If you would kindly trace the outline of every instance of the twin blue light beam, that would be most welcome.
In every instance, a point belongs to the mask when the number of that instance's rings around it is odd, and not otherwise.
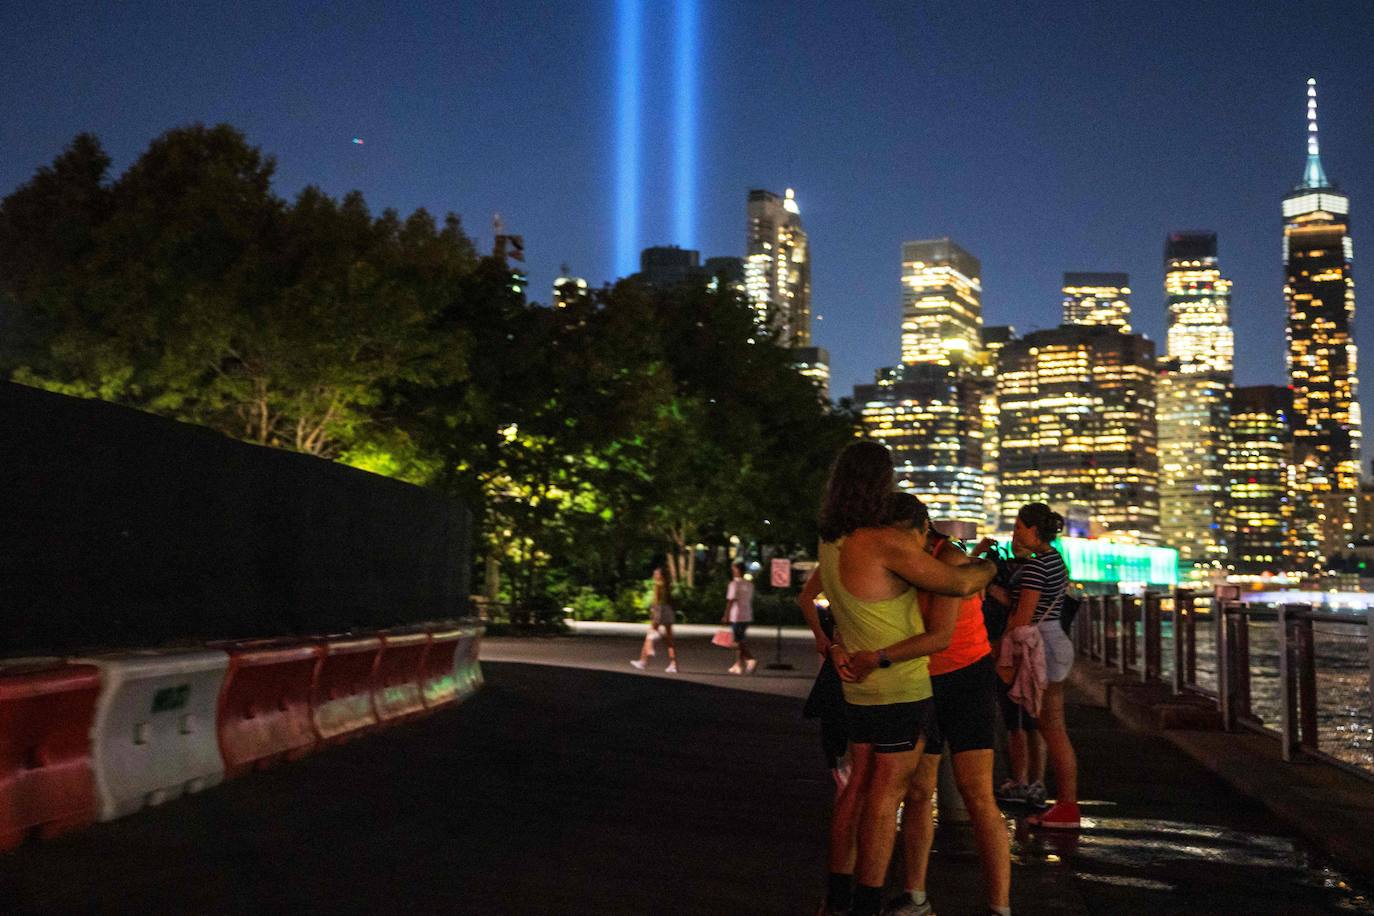
[[[614,270],[619,277],[637,272],[641,237],[641,76],[643,68],[643,0],[617,0],[617,61],[615,155],[616,164]],[[676,0],[673,70],[674,76],[673,117],[677,127],[673,137],[673,243],[689,248],[696,247],[697,150],[698,94],[697,63],[699,40],[699,0]]]
[[[615,205],[615,271],[618,276],[626,276],[636,270],[640,204],[639,197],[640,169],[639,124],[642,14],[640,0],[617,0],[617,89],[615,150],[617,163]]]

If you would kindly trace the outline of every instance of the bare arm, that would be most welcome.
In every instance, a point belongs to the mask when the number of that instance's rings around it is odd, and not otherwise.
[[[816,640],[816,647],[818,654],[825,655],[829,648],[831,642],[826,636],[820,622],[819,615],[814,601],[820,593],[822,586],[819,566],[811,572],[797,600],[804,617]]]
[[[889,535],[882,538],[879,545],[881,561],[886,569],[918,588],[935,594],[959,598],[966,597],[982,590],[996,573],[996,565],[987,559],[973,560],[964,565],[955,566],[937,559],[918,546],[915,539],[892,530]]]
[[[944,651],[950,645],[962,602],[961,598],[933,594],[924,615],[925,632],[883,648],[887,656],[893,663]],[[878,651],[854,652],[850,657],[849,680],[861,680],[878,666]],[[969,565],[973,560],[947,541],[939,552],[939,561],[954,567]]]
[[[1023,588],[1018,599],[1017,604],[1008,621],[1007,627],[1008,631],[1019,626],[1025,626],[1030,624],[1039,601],[1041,593],[1039,589]]]

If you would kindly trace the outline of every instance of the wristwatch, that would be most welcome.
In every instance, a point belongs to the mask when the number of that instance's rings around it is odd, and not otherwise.
[[[877,654],[878,662],[878,667],[881,669],[888,669],[893,663],[886,653],[885,649],[880,649]]]

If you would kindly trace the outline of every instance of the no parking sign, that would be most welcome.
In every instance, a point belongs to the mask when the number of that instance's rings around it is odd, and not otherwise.
[[[771,560],[770,577],[770,583],[773,587],[782,588],[790,586],[791,582],[791,560],[784,558],[775,558]]]

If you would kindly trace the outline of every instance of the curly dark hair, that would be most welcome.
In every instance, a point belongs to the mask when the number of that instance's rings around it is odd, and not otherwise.
[[[1051,510],[1046,503],[1032,503],[1024,506],[1018,512],[1018,520],[1027,527],[1034,528],[1042,541],[1048,544],[1054,540],[1062,531],[1064,527],[1064,519],[1062,515]]]
[[[894,472],[891,457],[886,447],[871,441],[858,441],[850,444],[840,453],[832,468],[820,509],[819,528],[822,541],[834,541],[860,528],[882,526],[887,501],[894,488]]]

